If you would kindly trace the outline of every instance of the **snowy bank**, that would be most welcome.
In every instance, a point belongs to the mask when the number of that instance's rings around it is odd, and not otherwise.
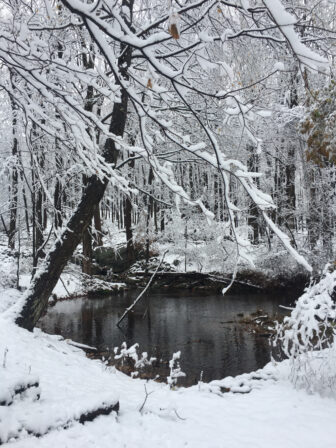
[[[0,406],[0,437],[7,441],[10,435],[17,437],[9,442],[8,446],[27,448],[34,447],[63,447],[80,448],[88,446],[100,448],[111,447],[150,447],[239,448],[295,448],[335,447],[336,433],[334,418],[336,411],[336,400],[315,395],[308,395],[304,390],[295,390],[288,380],[289,363],[269,364],[261,371],[196,386],[186,389],[170,390],[167,385],[130,378],[112,368],[108,369],[102,362],[89,360],[82,351],[57,336],[46,335],[39,330],[29,333],[0,316],[0,383],[1,395],[6,395],[17,384],[39,382],[35,392],[16,397],[10,406]],[[80,416],[102,406],[110,406],[120,401],[119,416],[114,412],[83,424],[78,423]],[[30,433],[46,434],[38,438]],[[145,387],[148,394],[146,402]]]

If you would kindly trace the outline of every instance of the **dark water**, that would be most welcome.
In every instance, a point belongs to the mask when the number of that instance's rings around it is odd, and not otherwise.
[[[203,371],[203,381],[208,381],[255,370],[264,366],[270,359],[270,348],[268,339],[254,334],[250,328],[237,322],[241,318],[236,315],[243,312],[245,317],[260,308],[272,315],[281,312],[278,305],[285,302],[276,297],[261,295],[239,295],[229,296],[192,294],[187,292],[179,293],[162,292],[151,293],[149,297],[138,303],[134,314],[125,318],[122,324],[122,331],[115,325],[125,308],[130,305],[136,294],[130,293],[125,295],[91,299],[87,298],[58,302],[41,321],[39,326],[48,333],[59,334],[74,341],[97,347],[102,350],[110,350],[126,341],[128,346],[139,342],[141,352],[146,351],[152,356],[168,361],[174,352],[181,350],[181,366],[188,378],[187,384],[197,383]]]

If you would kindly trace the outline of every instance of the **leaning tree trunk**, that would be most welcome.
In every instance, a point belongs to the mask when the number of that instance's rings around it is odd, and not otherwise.
[[[47,308],[49,298],[65,266],[82,238],[84,233],[92,220],[96,207],[103,197],[105,191],[108,184],[108,180],[101,181],[97,176],[94,175],[89,178],[86,186],[82,194],[81,200],[61,236],[56,242],[54,247],[50,252],[44,261],[43,267],[33,279],[29,289],[27,291],[24,304],[16,320],[18,325],[27,329],[32,330],[41,316]],[[126,91],[121,89],[121,103],[115,103],[113,109],[111,117],[110,132],[119,136],[123,136],[127,117],[128,96]],[[113,140],[109,138],[106,142],[104,149],[103,155],[107,163],[115,164],[118,156],[118,151]],[[122,54],[118,62],[120,73],[127,80],[127,70],[131,61],[131,49],[129,46]]]
[[[45,310],[47,306],[49,298],[66,264],[81,240],[83,233],[91,221],[96,203],[100,201],[103,196],[107,185],[107,181],[103,182],[96,176],[92,176],[89,180],[80,202],[76,210],[69,221],[60,239],[57,240],[54,247],[45,260],[40,274],[33,279],[27,294],[25,303],[19,316],[16,321],[17,324],[29,330],[33,329],[38,320]]]

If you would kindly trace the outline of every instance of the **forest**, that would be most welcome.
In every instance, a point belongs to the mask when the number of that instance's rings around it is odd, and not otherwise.
[[[0,0],[0,375],[0,445],[23,447],[85,446],[150,447],[275,447],[334,448],[336,433],[332,419],[336,404],[336,347],[334,343],[336,316],[336,86],[335,75],[336,1],[323,0]]]

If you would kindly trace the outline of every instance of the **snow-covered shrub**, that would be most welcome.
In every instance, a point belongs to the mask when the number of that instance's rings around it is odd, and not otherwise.
[[[216,271],[217,272],[231,272],[235,269],[235,265],[237,260],[237,245],[233,237],[230,232],[230,227],[227,222],[222,222],[212,221],[210,226],[206,217],[202,213],[195,211],[187,213],[187,209],[180,213],[176,210],[172,210],[167,216],[167,221],[164,233],[161,238],[161,243],[168,244],[174,243],[171,252],[179,263],[179,270],[196,270],[200,272]],[[237,237],[244,241],[244,253],[250,250],[247,238],[248,232],[247,226],[241,226],[236,229]]]
[[[17,278],[17,261],[9,249],[1,247],[0,252],[0,289],[14,288],[16,284]]]
[[[186,375],[181,369],[180,365],[179,360],[181,356],[181,351],[177,351],[179,352],[174,353],[172,358],[169,362],[170,374],[167,378],[167,382],[171,389],[176,385],[178,378],[183,377],[187,376]]]
[[[286,317],[282,324],[278,325],[276,341],[280,341],[282,351],[291,361],[291,379],[297,387],[303,387],[312,392],[316,391],[323,393],[327,391],[336,393],[336,349],[334,340],[335,332],[336,314],[334,297],[336,284],[336,270],[330,273],[327,266],[324,272],[323,278],[316,284],[307,288],[305,292],[298,300],[290,316]]]
[[[150,257],[147,264],[145,260],[140,260],[134,263],[128,271],[128,274],[132,274],[132,275],[136,274],[140,272],[144,272],[147,268],[149,272],[152,272],[156,270],[161,261],[160,258],[156,257]],[[159,269],[158,268],[158,272],[174,272],[177,270],[171,264],[166,262],[162,262]]]
[[[146,352],[139,353],[139,344],[137,343],[128,348],[126,342],[123,342],[121,346],[119,352],[119,347],[115,347],[114,352],[115,354],[114,359],[120,362],[123,367],[126,363],[134,371],[130,372],[132,377],[138,376],[138,370],[152,365],[154,361],[156,361],[155,357],[148,358],[148,353]]]

